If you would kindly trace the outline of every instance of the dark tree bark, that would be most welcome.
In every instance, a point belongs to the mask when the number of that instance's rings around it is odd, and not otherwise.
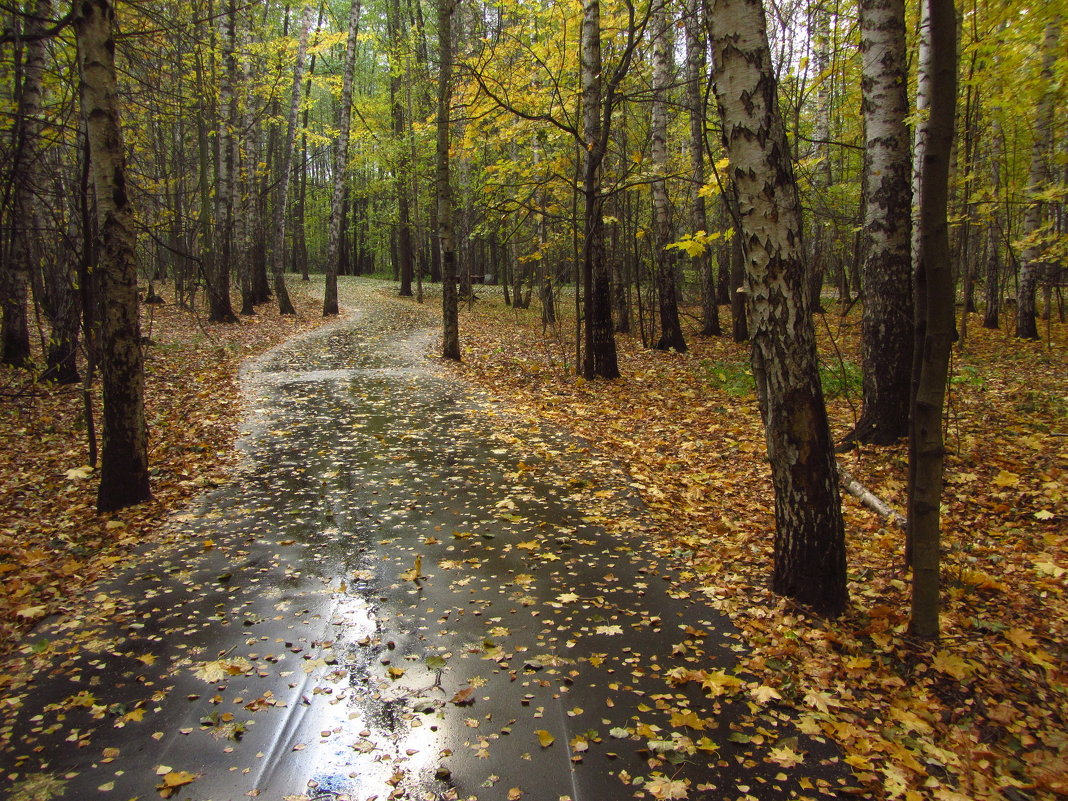
[[[706,182],[704,160],[706,109],[704,90],[707,79],[706,37],[704,33],[703,0],[686,0],[685,21],[686,53],[686,101],[690,126],[689,150],[692,186],[690,196],[691,225],[694,231],[707,231],[706,199],[700,192]],[[692,257],[692,266],[700,281],[702,316],[701,336],[718,336],[722,333],[717,302],[717,291],[711,249]]]
[[[298,40],[298,46],[290,90],[289,104],[286,119],[286,133],[283,145],[277,192],[272,216],[271,245],[269,252],[272,279],[281,315],[294,315],[295,311],[285,282],[284,271],[284,254],[286,225],[289,216],[287,210],[288,191],[291,178],[301,91],[313,10],[311,6],[306,6],[301,18]]]
[[[862,106],[866,134],[864,200],[866,255],[863,266],[864,300],[862,323],[863,414],[846,440],[889,446],[907,435],[913,350],[911,266],[911,166],[906,119],[908,112],[904,0],[861,0],[861,52],[863,61]]]
[[[342,80],[342,94],[338,111],[339,134],[334,155],[333,190],[332,195],[324,297],[323,316],[330,316],[339,314],[337,284],[344,213],[342,209],[347,173],[352,100],[360,10],[360,0],[351,0],[348,19],[346,52]]]
[[[236,17],[235,0],[227,0],[226,12],[219,17],[223,44],[223,72],[219,87],[219,126],[216,144],[217,181],[215,194],[217,247],[214,261],[215,269],[209,279],[209,319],[213,322],[232,323],[238,321],[232,306],[230,289],[234,247],[234,193],[236,165],[233,163],[236,107],[234,93],[237,72],[236,49]]]
[[[953,0],[923,0],[927,5],[930,47],[927,69],[931,113],[928,117],[920,180],[918,250],[915,276],[917,349],[909,449],[911,467],[908,506],[908,519],[913,580],[910,630],[917,636],[935,638],[939,632],[940,507],[943,482],[944,451],[942,417],[950,354],[954,335],[954,290],[951,272],[947,215],[949,173],[954,128],[957,80],[956,17]]]
[[[144,400],[144,381],[139,320],[133,217],[126,184],[123,140],[119,121],[113,39],[114,5],[108,0],[85,0],[74,7],[81,83],[82,110],[87,126],[101,243],[98,268],[103,299],[103,312],[100,322],[103,405],[103,446],[97,509],[104,512],[139,503],[150,497]]]
[[[668,117],[668,92],[674,78],[672,53],[674,44],[672,19],[664,0],[658,0],[653,11],[653,92],[651,138],[651,154],[655,177],[650,186],[651,190],[656,248],[655,264],[661,334],[654,347],[659,350],[687,351],[687,347],[681,326],[678,308],[677,263],[678,250],[666,248],[673,241],[670,206],[666,181],[668,166],[667,139]]]
[[[31,274],[39,256],[40,223],[36,193],[40,191],[41,115],[44,67],[47,54],[47,40],[43,37],[51,12],[51,0],[40,0],[33,5],[33,13],[27,15],[24,34],[27,38],[16,112],[13,162],[11,168],[13,185],[10,255],[0,263],[0,292],[2,296],[3,319],[1,332],[0,362],[16,367],[29,367],[31,360],[28,308]]]
[[[582,251],[584,342],[582,373],[587,380],[598,378],[617,378],[619,374],[613,325],[610,269],[605,257],[601,171],[607,147],[608,130],[602,122],[602,115],[609,121],[613,100],[611,90],[606,101],[602,94],[602,74],[600,11],[599,0],[583,0],[583,16],[581,32],[582,67],[581,79],[583,116],[582,141],[584,145],[582,182],[584,235]]]
[[[452,37],[452,22],[457,0],[438,0],[439,65],[437,119],[436,123],[437,143],[436,157],[437,203],[437,224],[441,269],[443,313],[443,358],[459,361],[461,357],[458,326],[457,271],[452,224],[452,200],[449,152],[453,60]]]
[[[411,181],[411,155],[408,136],[409,122],[406,118],[405,84],[410,78],[407,68],[408,59],[404,52],[404,39],[401,4],[399,0],[391,0],[387,13],[390,45],[391,75],[390,86],[391,120],[395,146],[398,152],[395,179],[397,198],[397,263],[400,283],[399,296],[411,297],[414,266],[412,235],[410,191]]]
[[[820,384],[801,229],[800,207],[792,163],[778,104],[776,81],[768,44],[765,15],[760,0],[715,0],[712,18],[716,94],[723,126],[723,138],[737,195],[747,274],[747,302],[752,340],[752,364],[761,403],[775,495],[776,525],[773,591],[795,599],[823,615],[839,615],[847,603],[844,531],[833,448]]]

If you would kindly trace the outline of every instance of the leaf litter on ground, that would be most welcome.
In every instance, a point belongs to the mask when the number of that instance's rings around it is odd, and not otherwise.
[[[591,383],[575,377],[568,303],[557,326],[542,326],[539,309],[509,309],[489,286],[460,314],[464,361],[453,370],[491,393],[513,419],[500,423],[510,437],[536,444],[543,426],[559,427],[582,439],[607,480],[621,478],[640,494],[656,523],[643,532],[662,554],[683,566],[678,593],[701,592],[739,626],[748,654],[742,668],[760,680],[748,690],[755,703],[789,708],[804,733],[826,735],[841,745],[858,780],[875,796],[921,800],[1058,798],[1068,794],[1068,544],[1065,533],[1068,516],[1068,325],[1053,323],[1053,342],[1026,343],[976,325],[955,352],[947,406],[947,458],[943,516],[943,637],[934,645],[908,635],[909,582],[900,530],[845,495],[851,605],[838,621],[820,620],[769,592],[774,504],[755,394],[744,382],[748,346],[720,338],[688,337],[688,354],[652,352],[631,335],[618,337],[622,379]],[[906,508],[907,454],[903,443],[889,448],[862,447],[839,457],[842,466],[899,513]],[[822,365],[828,372],[847,372],[859,363],[859,312],[827,313],[819,324]],[[571,489],[605,527],[629,525],[595,487],[577,483]],[[833,433],[844,437],[859,415],[859,393],[838,393],[828,401]],[[672,682],[703,681],[713,694],[735,691],[730,681],[684,669],[671,672]],[[670,798],[677,788],[653,781],[649,793]],[[792,748],[771,752],[784,765],[801,758]],[[744,379],[730,383],[725,364]]]

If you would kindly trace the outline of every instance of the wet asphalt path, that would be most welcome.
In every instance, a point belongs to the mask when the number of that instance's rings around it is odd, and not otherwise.
[[[14,693],[0,704],[0,797],[20,800],[160,798],[223,801],[243,799],[437,799],[614,801],[636,797],[767,798],[832,795],[846,776],[829,745],[797,734],[747,677],[732,678],[736,645],[728,622],[689,593],[674,587],[639,539],[606,535],[576,496],[576,488],[614,496],[622,510],[631,502],[623,489],[554,478],[552,460],[588,458],[562,437],[533,452],[515,442],[466,388],[435,373],[424,355],[432,332],[410,306],[360,293],[355,315],[294,340],[250,364],[244,375],[248,406],[236,478],[179,519],[170,545],[143,549],[113,580],[94,589],[86,615],[47,623],[27,643]],[[783,747],[804,761],[784,766]]]

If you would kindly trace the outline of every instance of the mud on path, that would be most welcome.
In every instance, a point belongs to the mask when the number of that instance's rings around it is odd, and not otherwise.
[[[90,592],[84,614],[41,625],[4,671],[16,673],[15,691],[0,703],[0,796],[12,799],[306,799],[610,800],[632,798],[780,798],[837,795],[849,782],[832,746],[795,731],[767,688],[733,673],[737,644],[728,620],[671,581],[639,536],[608,535],[575,497],[574,461],[590,457],[562,436],[532,451],[495,424],[494,408],[434,367],[425,354],[435,333],[429,311],[384,296],[375,284],[353,283],[342,291],[351,316],[290,341],[246,366],[242,458],[233,480],[175,519],[166,545],[142,548],[114,578]],[[596,485],[593,490],[615,499],[621,514],[642,514],[624,486]],[[573,461],[566,479],[552,470],[560,459]]]

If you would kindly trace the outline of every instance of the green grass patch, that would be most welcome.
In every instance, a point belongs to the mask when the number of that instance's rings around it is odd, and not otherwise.
[[[733,396],[742,396],[755,394],[755,382],[748,362],[717,361],[703,360],[701,366],[707,383]],[[860,367],[849,361],[820,364],[820,377],[825,397],[842,397],[860,394],[862,389],[862,375]]]

